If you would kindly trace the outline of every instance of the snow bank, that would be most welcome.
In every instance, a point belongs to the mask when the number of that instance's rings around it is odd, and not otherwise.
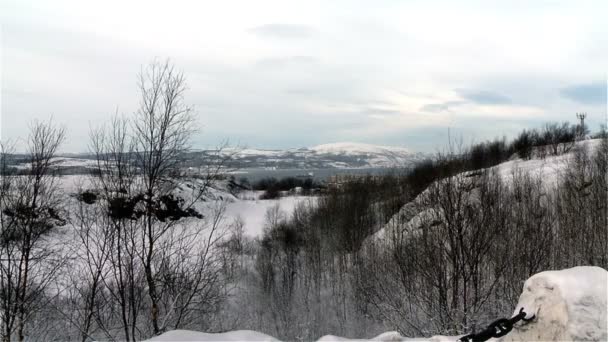
[[[578,341],[608,341],[607,312],[608,272],[600,267],[581,266],[558,271],[547,271],[539,273],[529,278],[524,284],[524,288],[514,313],[518,313],[522,307],[527,314],[526,319],[532,319],[530,323],[518,325],[514,331],[505,337],[502,341],[529,341],[533,340],[554,341],[571,340]]]
[[[144,342],[148,341],[179,342],[189,342],[198,341],[202,342],[221,341],[269,341],[279,341],[271,336],[261,333],[255,331],[245,330],[232,331],[223,333],[205,333],[186,330],[173,330],[145,341]]]
[[[150,339],[142,342],[189,342],[242,341],[280,341],[273,337],[259,332],[248,330],[241,330],[222,333],[205,333],[186,330],[173,330],[156,337]],[[327,335],[320,338],[317,342],[336,342],[359,341],[368,341],[395,342],[400,341],[441,342],[456,341],[456,337],[435,336],[430,338],[406,338],[402,336],[397,332],[388,332],[377,336],[368,340],[359,339],[352,339],[331,335]]]
[[[395,331],[384,333],[370,339],[352,339],[340,337],[332,335],[327,335],[320,338],[317,342],[336,342],[359,341],[370,341],[393,342],[415,342],[413,341],[422,342],[452,342],[457,341],[458,337],[444,336],[439,335],[428,338],[410,338],[404,337],[399,333]]]

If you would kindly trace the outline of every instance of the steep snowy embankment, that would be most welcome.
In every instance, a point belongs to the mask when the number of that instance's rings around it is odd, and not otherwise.
[[[553,187],[559,181],[561,176],[567,168],[569,163],[573,162],[576,149],[584,149],[589,153],[594,153],[601,143],[600,139],[577,142],[575,146],[567,153],[555,156],[548,156],[544,158],[534,157],[528,160],[517,158],[504,162],[488,169],[500,177],[505,184],[510,184],[515,176],[519,174],[527,174],[535,178],[540,178],[544,187],[548,188]],[[375,233],[369,240],[382,239],[387,236],[387,232],[392,232],[397,226],[402,231],[407,231],[412,232],[419,231],[422,222],[428,222],[428,218],[433,216],[437,209],[428,207],[423,204],[429,195],[428,189],[420,194],[411,202],[402,207],[400,211],[392,217],[386,225]],[[452,177],[466,180],[473,184],[477,175],[479,175],[479,171],[468,171]]]

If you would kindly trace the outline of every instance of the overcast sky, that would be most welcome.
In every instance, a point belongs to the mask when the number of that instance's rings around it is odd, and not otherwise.
[[[170,58],[186,75],[189,87],[186,100],[195,107],[202,129],[195,141],[196,147],[211,147],[226,139],[249,147],[286,148],[341,141],[406,146],[418,151],[433,151],[446,143],[448,129],[468,142],[504,135],[509,137],[525,127],[536,127],[547,121],[575,120],[575,112],[588,111],[588,122],[594,131],[606,120],[606,83],[608,60],[608,1],[309,1],[98,1],[0,1],[2,139],[25,136],[30,120],[52,118],[67,127],[69,136],[64,151],[86,151],[89,127],[103,122],[116,112],[131,114],[139,103],[135,80],[141,67],[156,58]]]

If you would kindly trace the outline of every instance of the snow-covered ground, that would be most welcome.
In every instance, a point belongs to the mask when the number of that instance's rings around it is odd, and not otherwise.
[[[517,313],[522,307],[531,321],[517,324],[511,333],[502,338],[502,341],[531,341],[535,340],[550,341],[581,340],[590,341],[606,341],[608,337],[607,324],[608,271],[598,267],[575,267],[570,269],[541,272],[531,277],[525,282],[519,302],[514,306]],[[153,338],[147,341],[202,341],[278,341],[271,336],[259,332],[243,330],[213,334],[183,330],[174,330]],[[379,341],[457,341],[460,336],[435,336],[428,338],[406,338],[395,332],[387,332],[372,338],[360,340]],[[318,341],[352,341],[354,340],[331,335],[322,336]]]
[[[244,233],[253,239],[262,235],[266,219],[266,214],[268,210],[277,206],[281,212],[288,216],[290,215],[295,207],[301,203],[307,202],[314,203],[317,197],[313,196],[284,196],[276,199],[260,200],[259,197],[264,191],[245,191],[236,196],[227,191],[224,184],[217,184],[208,189],[206,196],[195,206],[204,213],[221,204],[225,205],[224,222],[230,224],[237,218],[241,219],[244,224]],[[86,189],[91,187],[90,177],[84,175],[68,175],[57,178],[58,184],[64,193],[68,196],[77,193],[79,188]],[[185,198],[191,193],[191,190],[182,185],[180,195]]]
[[[544,159],[540,158],[532,158],[528,160],[524,160],[519,158],[508,161],[491,168],[492,170],[496,170],[504,181],[508,182],[515,172],[521,172],[528,173],[533,176],[541,176],[546,186],[554,185],[558,180],[560,175],[572,159],[575,148],[585,148],[589,153],[593,153],[600,145],[601,139],[594,139],[592,140],[587,140],[576,143],[575,147],[570,150],[570,152],[556,156],[548,156]]]
[[[269,342],[280,341],[269,335],[254,331],[244,330],[233,331],[222,333],[207,333],[184,330],[173,330],[143,342],[196,342],[237,341],[241,342],[250,341]],[[456,341],[456,337],[434,336],[430,338],[407,338],[402,336],[397,332],[387,332],[369,339],[350,339],[332,335],[326,335],[317,340],[317,342],[368,341],[381,341],[385,342],[400,341],[416,341],[441,342]]]
[[[186,330],[174,330],[145,341],[165,342],[200,341],[244,341],[256,341],[265,342],[278,341],[278,340],[268,335],[254,331],[246,330],[233,331],[224,333],[205,333]]]
[[[226,217],[230,220],[240,218],[243,220],[245,234],[251,237],[257,237],[262,235],[266,218],[266,214],[268,210],[278,206],[281,211],[288,215],[292,213],[294,208],[300,203],[316,201],[316,197],[306,196],[287,196],[276,199],[262,200],[258,199],[262,192],[260,191],[249,191],[240,195],[238,199],[227,204],[226,211]]]
[[[91,159],[87,159],[75,157],[55,157],[51,159],[51,164],[53,167],[60,168],[77,167],[88,168],[95,167],[97,163],[96,160]],[[18,169],[25,169],[30,168],[30,163],[25,163],[21,164],[14,165]]]

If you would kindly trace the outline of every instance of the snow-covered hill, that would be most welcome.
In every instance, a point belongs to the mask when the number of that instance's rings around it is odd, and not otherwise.
[[[542,184],[547,189],[557,184],[563,172],[573,160],[575,148],[585,149],[588,153],[592,153],[598,149],[601,143],[601,139],[578,141],[575,146],[570,152],[555,156],[550,156],[543,158],[533,158],[526,160],[519,158],[514,158],[488,169],[497,174],[505,184],[510,184],[515,176],[521,173],[529,174],[533,177],[542,179]],[[397,229],[404,231],[415,232],[422,228],[422,223],[427,222],[436,209],[427,207],[422,204],[429,195],[428,189],[419,194],[415,200],[404,205],[399,212],[394,215],[385,226],[377,231],[369,240],[387,238],[387,233]],[[465,176],[463,178],[473,183],[479,174],[479,170],[474,171],[468,171],[453,177]]]

